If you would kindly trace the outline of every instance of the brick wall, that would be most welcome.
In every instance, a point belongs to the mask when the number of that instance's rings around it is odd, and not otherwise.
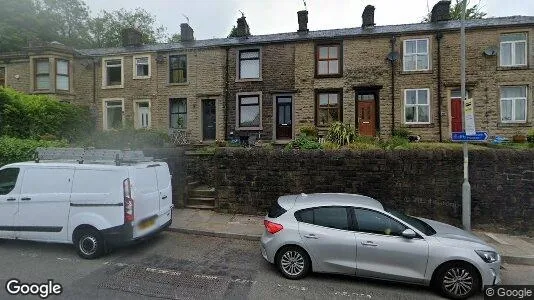
[[[385,206],[403,210],[409,214],[431,218],[461,225],[461,189],[463,174],[463,160],[461,151],[371,151],[361,152],[339,151],[271,151],[251,149],[227,149],[212,155],[189,154],[185,157],[186,172],[193,180],[214,186],[217,192],[218,211],[261,214],[281,195],[302,193],[329,192],[359,193],[373,197],[382,202]],[[470,181],[472,189],[472,221],[475,228],[499,231],[534,234],[530,223],[534,210],[534,151],[481,150],[470,152]]]

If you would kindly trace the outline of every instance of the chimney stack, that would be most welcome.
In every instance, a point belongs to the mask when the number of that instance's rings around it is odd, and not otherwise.
[[[248,24],[247,24],[245,16],[243,16],[237,19],[237,36],[240,37],[246,37],[250,35],[250,30]]]
[[[132,28],[124,28],[121,33],[122,37],[122,45],[123,47],[134,46],[138,46],[142,44],[142,34],[138,29]]]
[[[362,28],[371,27],[375,25],[374,20],[374,15],[375,7],[371,5],[367,5],[364,10],[362,16]]]
[[[447,21],[451,20],[450,13],[450,7],[451,1],[447,0],[442,0],[437,3],[436,3],[432,9],[431,14],[431,22]]]
[[[181,35],[181,41],[184,42],[189,42],[194,41],[194,31],[188,23],[182,23],[181,25],[180,23]]]
[[[298,17],[298,21],[299,27],[298,32],[308,32],[309,30],[307,26],[308,22],[308,11],[306,10],[302,10],[297,12]]]

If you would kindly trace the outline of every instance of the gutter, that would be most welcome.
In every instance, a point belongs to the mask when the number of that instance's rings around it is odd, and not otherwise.
[[[443,37],[443,33],[439,31],[436,33],[437,45],[437,66],[438,70],[437,77],[437,87],[438,107],[438,111],[439,133],[439,141],[441,142],[443,141],[442,134],[442,88],[441,90],[442,83],[441,74],[442,70],[441,65],[441,41]]]

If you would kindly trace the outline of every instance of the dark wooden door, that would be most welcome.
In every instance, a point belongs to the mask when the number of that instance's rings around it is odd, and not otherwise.
[[[203,113],[202,118],[203,122],[203,140],[215,140],[216,134],[216,113],[215,100],[211,99],[207,99],[202,101],[202,109]]]
[[[462,132],[463,130],[462,113],[462,103],[461,98],[451,98],[451,128],[452,132]]]
[[[276,139],[292,139],[292,96],[277,96],[276,99]]]
[[[357,114],[358,126],[358,131],[359,135],[366,136],[376,136],[376,103],[374,94],[366,94],[368,95],[359,95],[358,108]],[[362,96],[367,96],[363,98]]]

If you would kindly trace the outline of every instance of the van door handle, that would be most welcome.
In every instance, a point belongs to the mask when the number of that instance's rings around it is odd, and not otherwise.
[[[318,237],[314,234],[307,234],[309,235],[304,235],[305,238],[314,239],[319,239],[319,237]]]
[[[163,199],[167,199],[167,196],[166,195],[161,198]]]
[[[369,246],[374,247],[378,246],[378,245],[371,241],[365,241],[367,242],[362,242],[360,243],[364,246]]]
[[[10,201],[16,201],[16,198],[8,198],[5,200]]]
[[[24,197],[22,198],[21,199],[21,200],[26,201],[31,200],[31,198],[29,197]]]

